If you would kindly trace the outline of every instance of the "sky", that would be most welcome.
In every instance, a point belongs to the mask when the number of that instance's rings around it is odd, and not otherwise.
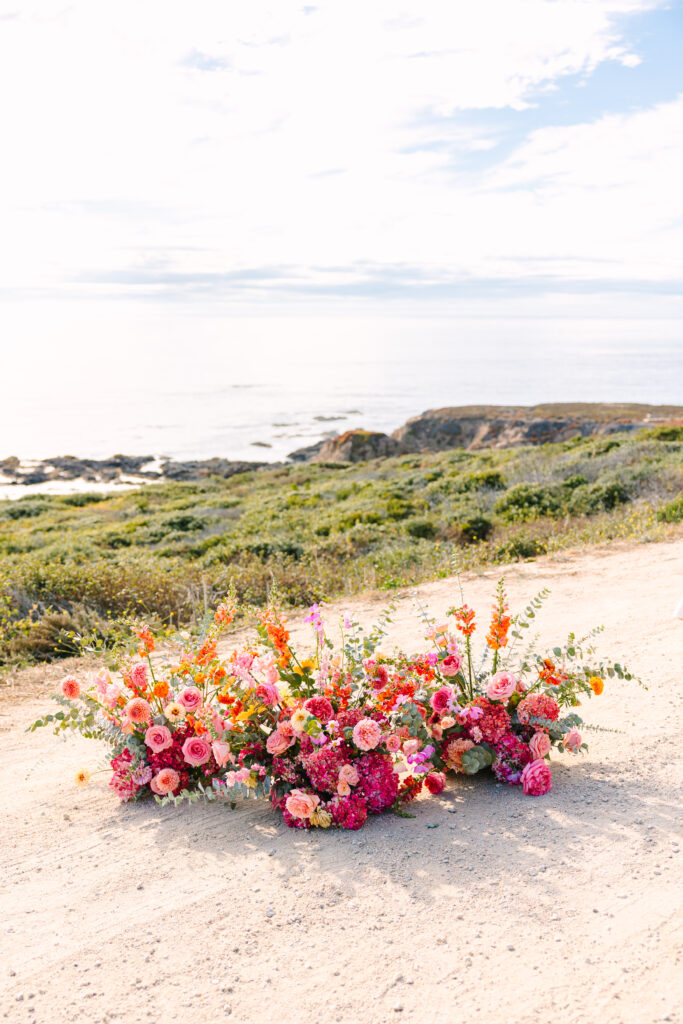
[[[108,341],[125,331],[141,344],[174,323],[231,316],[299,317],[309,315],[472,316],[680,317],[683,250],[683,7],[657,0],[451,0],[322,0],[305,4],[283,0],[0,0],[0,314],[4,352],[59,346],[67,338],[91,338],[95,323]]]

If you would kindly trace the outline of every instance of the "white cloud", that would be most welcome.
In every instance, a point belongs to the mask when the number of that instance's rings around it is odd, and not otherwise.
[[[2,239],[0,265],[4,288],[100,291],[94,280],[113,274],[110,292],[128,292],[135,270],[147,271],[146,292],[163,291],[164,274],[213,275],[260,267],[290,267],[285,280],[363,281],[371,267],[406,265],[434,282],[461,275],[521,277],[547,272],[551,256],[554,272],[589,276],[666,278],[679,269],[680,236],[670,223],[683,212],[676,182],[682,170],[681,102],[576,127],[540,129],[507,160],[476,178],[455,178],[444,154],[424,148],[426,117],[456,119],[449,140],[463,152],[495,152],[495,137],[469,120],[457,128],[458,112],[491,108],[523,110],[536,90],[612,60],[633,68],[640,60],[616,26],[615,17],[657,6],[648,0],[480,0],[473,5],[434,0],[412,3],[329,0],[311,10],[289,0],[187,3],[167,0],[83,0],[70,4],[24,2],[20,16],[0,24],[0,88],[6,100],[0,110]],[[314,268],[343,267],[336,274]]]

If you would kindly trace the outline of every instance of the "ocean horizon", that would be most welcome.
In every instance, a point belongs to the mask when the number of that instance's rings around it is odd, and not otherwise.
[[[15,349],[5,357],[7,376],[0,412],[0,458],[40,459],[65,455],[101,459],[117,453],[185,459],[221,458],[279,462],[295,450],[341,432],[358,427],[389,432],[429,408],[465,405],[529,405],[545,402],[641,402],[651,404],[683,404],[683,330],[680,320],[534,319],[387,319],[304,318],[288,325],[286,346],[280,340],[283,321],[230,319],[197,342],[181,335],[137,349],[133,337],[93,359],[82,346],[63,344],[40,366],[31,366],[30,353]]]

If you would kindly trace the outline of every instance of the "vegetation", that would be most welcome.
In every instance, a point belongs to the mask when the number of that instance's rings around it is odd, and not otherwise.
[[[5,662],[73,655],[82,636],[108,645],[129,629],[130,620],[144,618],[158,625],[193,626],[224,596],[232,580],[240,600],[260,605],[275,586],[284,604],[299,605],[369,589],[387,589],[453,573],[454,563],[464,568],[532,557],[566,547],[618,538],[653,540],[679,529],[683,518],[683,435],[661,430],[518,449],[467,452],[462,449],[348,465],[298,465],[191,483],[166,483],[116,496],[93,494],[30,497],[0,504],[0,658]]]

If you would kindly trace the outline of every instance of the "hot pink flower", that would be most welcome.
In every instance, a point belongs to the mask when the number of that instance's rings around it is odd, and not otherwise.
[[[171,768],[163,768],[156,776],[151,779],[150,788],[158,795],[162,796],[174,792],[180,784],[180,777],[177,771]]]
[[[430,700],[430,705],[437,714],[442,714],[447,711],[454,698],[453,689],[449,686],[443,686],[433,694]]]
[[[394,734],[390,734],[385,740],[385,744],[388,750],[392,753],[397,753],[401,748],[401,739],[398,735]]]
[[[256,696],[265,704],[270,706],[278,704],[280,699],[279,691],[275,685],[268,682],[265,682],[256,687]]]
[[[230,760],[235,760],[231,756],[231,751],[229,743],[222,741],[214,740],[211,745],[212,752],[217,764],[222,767]]]
[[[151,720],[151,708],[148,702],[143,698],[133,698],[125,705],[124,712],[130,722],[134,724],[142,724]]]
[[[202,696],[200,690],[194,686],[190,686],[183,689],[178,696],[177,701],[188,711],[195,711],[202,705]]]
[[[562,741],[564,747],[574,753],[578,753],[582,743],[582,739],[581,735],[576,728],[573,728],[565,735]]]
[[[359,721],[353,728],[353,740],[356,746],[360,749],[366,751],[373,749],[378,745],[381,739],[381,729],[378,723],[372,719],[364,718]]]
[[[536,760],[544,758],[550,752],[551,746],[551,742],[548,736],[545,732],[539,731],[534,734],[529,742],[529,747],[533,757]]]
[[[445,785],[445,774],[438,772],[432,772],[426,776],[424,781],[427,788],[432,795],[437,795],[444,791]]]
[[[266,743],[266,750],[272,755],[280,755],[286,751],[291,744],[291,739],[286,736],[280,729],[275,729],[268,737]]]
[[[458,654],[454,653],[450,654],[442,661],[440,666],[441,672],[444,676],[451,677],[457,675],[461,668],[462,660]]]
[[[334,716],[334,710],[330,701],[322,696],[309,698],[305,701],[303,707],[323,724],[327,724]]]
[[[291,791],[286,800],[286,809],[293,818],[308,819],[320,802],[320,797],[315,794],[304,792],[296,789]]]
[[[552,785],[552,781],[551,770],[544,760],[537,759],[526,765],[522,772],[521,780],[525,794],[535,796],[543,795],[551,789]]]
[[[486,690],[486,694],[489,699],[504,702],[508,700],[516,690],[517,684],[517,679],[510,672],[502,671],[495,674],[490,681]]]
[[[145,734],[145,744],[155,753],[159,753],[163,750],[171,746],[173,742],[171,732],[166,726],[160,725],[152,725],[147,730]]]
[[[208,741],[203,736],[192,736],[183,742],[182,751],[185,762],[196,767],[201,765],[207,762],[211,756],[211,748]]]
[[[71,700],[77,699],[80,695],[81,689],[78,680],[73,676],[67,676],[60,682],[60,688],[64,697]]]

